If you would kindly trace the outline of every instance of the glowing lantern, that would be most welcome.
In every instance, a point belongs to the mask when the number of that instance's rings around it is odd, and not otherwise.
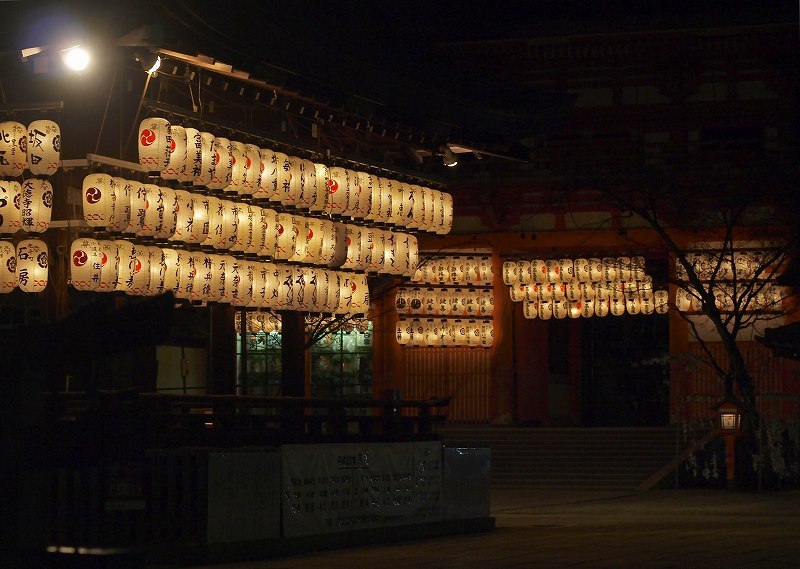
[[[137,215],[134,221],[132,217],[132,226],[134,222],[137,236],[151,237],[155,235],[156,226],[163,221],[164,210],[159,211],[158,206],[159,199],[163,203],[163,192],[159,195],[160,190],[159,186],[152,184],[143,184],[138,187],[136,192],[131,201],[133,210]]]
[[[98,292],[112,292],[116,289],[118,278],[119,257],[117,243],[111,240],[98,240],[97,243],[99,255],[100,269],[96,290]]]
[[[40,176],[49,176],[55,174],[61,163],[60,155],[61,139],[60,127],[53,121],[44,119],[32,121],[28,127],[27,156],[28,167],[33,175]]]
[[[252,233],[252,218],[249,214],[249,205],[238,202],[232,202],[231,216],[235,216],[235,231],[232,236],[233,238],[228,249],[235,252],[243,252],[249,244]]]
[[[406,247],[407,253],[403,259],[407,259],[405,272],[401,273],[405,276],[410,277],[414,274],[419,263],[419,250],[418,239],[412,235],[406,235],[407,242]]]
[[[396,325],[396,332],[395,337],[398,344],[403,345],[407,345],[411,342],[412,329],[410,321],[404,320],[399,320]]]
[[[562,319],[567,318],[570,311],[569,308],[569,303],[565,300],[552,302],[552,309],[554,318],[558,319]]]
[[[349,186],[348,170],[340,167],[334,167],[329,170],[328,177],[326,181],[327,187],[327,201],[325,209],[326,213],[333,215],[342,215],[346,211],[348,196],[350,191]]]
[[[479,294],[478,303],[478,312],[483,316],[489,316],[493,315],[494,303],[494,298],[491,290],[487,291],[485,290]]]
[[[146,249],[147,263],[144,262],[144,254],[142,255],[143,271],[145,266],[149,274],[145,285],[144,296],[153,296],[163,293],[163,287],[162,276],[164,273],[162,259],[162,253],[160,248],[156,246],[147,246],[142,249]]]
[[[676,288],[675,305],[676,309],[682,312],[687,312],[695,310],[695,306],[698,301],[696,300],[695,296],[690,293],[686,290],[681,288]]]
[[[399,274],[397,266],[397,250],[398,234],[391,231],[384,231],[384,264],[381,272],[387,274]]]
[[[535,259],[530,261],[531,267],[531,271],[533,282],[541,284],[545,284],[549,282],[548,277],[547,268],[547,264],[544,260],[540,259]]]
[[[566,295],[567,300],[574,301],[580,300],[583,296],[582,292],[581,283],[573,280],[572,282],[565,283],[566,291],[565,297]]]
[[[267,280],[266,269],[263,262],[250,262],[247,270],[251,272],[252,278],[251,288],[252,290],[252,297],[248,307],[261,308],[266,306],[266,286]],[[257,314],[258,321],[262,323],[266,320],[259,319]]]
[[[522,302],[526,297],[526,293],[528,286],[523,284],[518,284],[514,285],[509,286],[510,297],[513,302]]]
[[[518,271],[519,267],[516,261],[505,261],[503,264],[503,281],[505,285],[511,286],[516,285],[520,283],[519,275]]]
[[[106,174],[99,173],[87,175],[83,181],[83,218],[90,227],[105,229],[111,220],[115,209],[113,188],[114,184],[111,176]]]
[[[602,260],[602,281],[612,282],[619,280],[619,275],[617,263],[617,259],[610,257],[603,257]]]
[[[36,293],[41,292],[46,288],[48,281],[49,252],[47,244],[43,240],[33,239],[26,239],[19,242],[16,247],[17,255],[17,266],[18,286],[23,292]]]
[[[111,214],[107,222],[106,227],[109,231],[119,233],[128,231],[131,223],[131,196],[134,186],[133,182],[120,177],[112,177],[111,181],[112,199],[112,207]]]
[[[5,122],[0,122],[0,154],[3,158],[0,162],[0,177],[20,177],[28,166],[28,131],[24,125],[15,121],[7,121]]]
[[[630,265],[631,269],[631,279],[634,280],[640,281],[644,279],[646,273],[645,268],[645,258],[641,256],[631,257]]]
[[[232,277],[232,299],[231,304],[235,306],[248,306],[252,302],[254,295],[253,287],[254,273],[254,267],[253,263],[237,259],[233,264]]]
[[[395,309],[397,313],[402,314],[406,314],[410,312],[410,294],[408,289],[400,287],[402,288],[398,288],[395,294]]]
[[[233,300],[238,294],[238,281],[235,277],[235,273],[238,273],[237,259],[231,255],[221,254],[213,255],[213,260],[215,267],[212,287],[216,287],[215,300],[220,303],[231,304]]]
[[[6,181],[0,180],[0,234],[7,234],[14,233],[19,230],[22,224],[22,213],[20,208],[21,196],[21,185],[15,181]]]
[[[277,179],[280,204],[286,208],[294,208],[300,193],[299,164],[299,158],[281,153],[276,153],[277,161]]]
[[[169,165],[171,145],[170,123],[164,118],[147,118],[140,122],[138,145],[139,162],[150,177],[158,177],[162,170]]]
[[[560,275],[561,267],[558,260],[550,259],[545,262],[547,274],[547,282],[552,283],[560,283],[561,279]]]
[[[34,178],[24,181],[21,187],[21,226],[24,231],[35,233],[40,233],[46,231],[49,227],[51,219],[53,196],[53,189],[49,181]]]
[[[565,258],[558,261],[559,269],[559,273],[561,282],[568,283],[574,280],[575,272],[574,266],[574,262],[570,259]]]
[[[610,299],[606,296],[602,296],[595,299],[595,315],[599,317],[604,317],[608,315],[610,310]]]
[[[655,304],[654,297],[647,298],[642,298],[640,302],[641,306],[641,313],[646,315],[650,315],[654,313],[655,308]]]
[[[155,217],[154,230],[153,234],[155,238],[163,240],[171,238],[175,232],[176,228],[177,196],[175,190],[170,188],[157,186],[157,190],[149,196],[148,212],[153,209]]]
[[[196,134],[192,139],[188,135],[195,129],[187,129],[187,137],[187,141],[189,145],[188,151],[189,155],[187,159],[188,164],[192,166],[191,174],[193,175],[192,184],[196,186],[207,187],[212,183],[214,173],[216,165],[215,142],[215,138],[211,133],[205,132],[199,132],[199,138]]]
[[[668,313],[669,307],[668,303],[669,301],[669,295],[667,290],[658,290],[654,292],[654,306],[656,314],[664,314]]]
[[[404,225],[404,210],[405,202],[404,197],[407,189],[407,185],[395,180],[391,184],[390,208],[388,214],[387,224],[388,223],[397,227]]]
[[[552,283],[547,285],[547,289],[550,293],[553,300],[558,301],[563,301],[567,300],[566,293],[566,285],[563,283]]]
[[[276,211],[268,208],[261,208],[260,224],[265,233],[262,247],[258,254],[261,257],[273,258],[274,256],[278,241],[279,232],[278,215]]]
[[[149,190],[148,185],[133,181],[129,181],[131,185],[129,196],[129,208],[130,212],[129,219],[129,224],[127,228],[123,229],[123,233],[138,235],[140,230],[144,227],[147,207],[147,198]]]
[[[639,315],[642,311],[642,304],[640,296],[637,294],[628,294],[630,295],[625,295],[625,299],[624,303],[626,312],[631,315]],[[612,303],[612,311],[615,309]]]
[[[250,255],[258,255],[263,248],[268,227],[262,224],[263,215],[262,214],[262,208],[245,203],[246,219],[245,223],[247,228],[244,252]]]
[[[435,229],[434,223],[435,219],[436,206],[439,200],[438,191],[426,187],[422,187],[423,214],[420,229],[427,232],[433,232]]]
[[[247,196],[254,195],[259,189],[259,185],[261,174],[261,164],[260,149],[256,146],[252,144],[244,144],[244,168],[242,184],[239,193]]]
[[[186,154],[184,166],[181,173],[177,179],[182,185],[189,186],[194,184],[197,175],[202,172],[203,165],[202,161],[203,157],[202,149],[203,143],[203,138],[200,130],[188,127],[184,129],[186,141]]]
[[[347,251],[345,261],[340,267],[346,269],[357,270],[361,269],[362,263],[362,250],[361,227],[356,225],[349,224],[345,224],[345,235]]]
[[[486,348],[493,346],[494,335],[494,331],[493,322],[490,320],[483,320],[480,324],[480,346]]]
[[[365,219],[380,224],[386,223],[389,216],[387,212],[390,205],[391,195],[391,181],[386,178],[373,175],[372,180],[370,209]]]
[[[283,213],[278,213],[277,217],[278,231],[278,238],[275,252],[273,256],[275,259],[284,260],[288,259],[294,255],[295,251],[295,245],[299,229],[296,225],[296,217],[289,214]]]
[[[584,258],[578,258],[574,260],[574,267],[575,279],[580,282],[586,283],[591,281],[590,270],[590,264],[588,259]]]
[[[328,181],[330,178],[330,172],[328,167],[324,164],[314,163],[315,175],[315,183],[316,189],[314,193],[314,198],[309,205],[309,210],[313,212],[318,212],[327,211],[328,191]]]
[[[567,313],[569,318],[575,319],[580,317],[582,312],[582,302],[580,301],[567,300]]]
[[[179,255],[177,279],[177,283],[174,289],[175,297],[185,299],[200,300],[200,292],[202,284],[198,278],[204,259],[208,256],[203,253],[195,251],[180,251]]]
[[[536,319],[538,316],[539,306],[539,302],[538,300],[531,302],[524,300],[522,306],[523,304],[523,316],[527,319]]]
[[[304,262],[307,251],[307,245],[308,233],[305,222],[305,218],[300,216],[293,216],[294,220],[294,226],[297,231],[294,246],[294,252],[288,259],[289,262]]]
[[[72,242],[70,253],[70,282],[75,289],[83,291],[93,291],[97,289],[101,280],[102,260],[99,244],[97,240],[89,238],[80,238]]]
[[[263,148],[259,149],[260,167],[260,173],[254,198],[260,200],[266,200],[276,203],[280,203],[280,193],[278,187],[278,175],[277,156],[275,152],[269,149]]]
[[[143,296],[148,294],[150,282],[150,254],[149,247],[145,246],[137,246],[135,249],[134,265],[131,271],[131,279],[125,290],[126,294],[138,296]]]
[[[194,223],[194,196],[189,192],[182,190],[176,190],[175,195],[176,207],[174,215],[175,223],[174,233],[168,238],[173,241],[188,242],[188,238],[193,227]]]
[[[152,249],[150,291],[154,294],[161,294],[165,292],[173,292],[178,283],[178,269],[179,256],[178,251],[170,248],[161,248],[155,247]]]
[[[214,157],[213,170],[211,174],[211,179],[207,184],[208,188],[214,190],[223,190],[229,186],[232,180],[233,160],[231,142],[228,138],[216,137],[213,142],[213,153]]]
[[[313,162],[309,160],[296,158],[296,169],[297,178],[295,190],[297,194],[296,198],[295,207],[304,211],[309,211],[316,199],[316,195],[318,190],[316,178],[316,168]]]
[[[369,308],[370,299],[369,294],[368,283],[366,275],[361,273],[345,273],[346,276],[343,280],[342,290],[340,299],[344,302],[349,314],[353,315],[366,314]]]
[[[137,265],[137,248],[132,242],[125,240],[116,241],[118,262],[118,275],[115,290],[126,292],[133,286],[133,280]]]
[[[277,308],[278,304],[278,298],[280,290],[280,271],[277,264],[270,262],[260,263],[262,273],[264,277],[264,306],[273,308]]]
[[[625,314],[626,310],[624,296],[620,298],[614,297],[609,298],[609,310],[612,315],[617,316],[621,316]]]
[[[359,217],[360,195],[361,190],[360,179],[360,173],[354,170],[346,169],[347,184],[346,203],[344,210],[343,215],[352,218],[350,219]]]
[[[185,176],[187,161],[187,134],[184,127],[176,125],[170,125],[169,130],[170,135],[169,150],[169,157],[167,163],[160,173],[161,178],[167,180],[178,180]]]
[[[227,238],[226,229],[226,201],[212,196],[206,196],[203,200],[208,202],[208,231],[205,238],[200,244],[212,247],[215,249],[220,249],[225,247]]]
[[[406,202],[404,206],[405,216],[405,225],[407,228],[420,229],[424,222],[425,217],[423,189],[420,185],[414,184],[408,184],[405,196]]]
[[[585,318],[591,318],[595,313],[595,301],[591,299],[582,299],[580,302],[580,315]]]
[[[0,241],[0,294],[8,294],[18,286],[18,277],[16,268],[17,264],[16,253],[16,248],[13,243],[6,241]]]
[[[276,265],[278,272],[278,294],[275,300],[275,304],[278,309],[285,310],[291,310],[295,308],[294,272],[295,268],[291,265],[283,264]]]
[[[441,227],[435,232],[438,234],[446,234],[450,232],[453,222],[453,197],[448,193],[442,191],[441,196],[442,203],[441,205],[444,213]]]
[[[632,276],[631,257],[617,257],[617,269],[618,267],[617,279],[623,281],[628,281],[632,280]]]
[[[239,141],[230,140],[231,171],[229,184],[222,189],[227,194],[235,194],[239,195],[244,194],[244,184],[246,169],[246,163],[245,144]]]

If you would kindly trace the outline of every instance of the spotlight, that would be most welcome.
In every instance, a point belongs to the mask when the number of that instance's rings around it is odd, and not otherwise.
[[[88,66],[90,57],[88,52],[81,46],[77,45],[62,51],[62,58],[67,67],[75,71],[82,71]]]
[[[441,149],[443,156],[443,162],[445,166],[451,167],[455,166],[459,162],[457,158],[451,149],[446,145],[442,145]]]
[[[149,75],[155,73],[160,68],[161,60],[159,55],[151,53],[136,53],[134,57],[141,64],[144,71]]]

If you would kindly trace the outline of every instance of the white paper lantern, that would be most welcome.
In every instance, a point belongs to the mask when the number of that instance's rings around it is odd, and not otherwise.
[[[602,296],[595,299],[595,315],[599,317],[604,317],[608,315],[610,310],[610,299],[606,296]]]
[[[279,275],[278,288],[277,308],[281,310],[292,310],[296,309],[296,296],[297,290],[295,282],[295,271],[300,271],[300,269],[288,264],[279,264],[277,265]]]
[[[282,205],[286,205],[290,202],[288,197],[291,190],[292,166],[292,162],[287,154],[280,152],[275,152],[274,157],[276,172],[276,194],[273,198]]]
[[[539,304],[539,300],[533,301],[524,300],[522,304],[523,308],[523,314],[524,318],[529,319],[538,319]]]
[[[531,273],[533,278],[533,282],[541,284],[545,284],[549,282],[548,277],[547,268],[547,264],[545,260],[539,259],[535,259],[530,262],[531,266]]]
[[[208,231],[205,238],[202,242],[202,245],[211,247],[215,249],[222,249],[226,247],[228,234],[226,227],[226,200],[222,200],[213,196],[205,196],[204,201],[208,201]]]
[[[316,200],[318,191],[324,191],[324,188],[317,186],[317,173],[315,165],[312,161],[305,159],[298,159],[298,182],[299,186],[298,195],[295,205],[296,208],[305,211],[309,211]]]
[[[115,211],[114,183],[110,175],[101,173],[88,174],[83,181],[83,218],[90,227],[105,229],[111,221]]]
[[[309,210],[313,212],[318,212],[327,211],[328,195],[328,182],[330,178],[330,172],[328,167],[324,164],[314,163],[315,175],[314,183],[315,183],[314,197],[309,206]]]
[[[619,275],[617,259],[612,257],[604,257],[602,260],[602,281],[611,282],[619,280]]]
[[[624,297],[618,298],[610,297],[609,302],[609,312],[614,316],[621,316],[625,314],[626,310],[626,305]]]
[[[262,249],[258,252],[259,257],[274,258],[275,252],[277,247],[280,227],[278,223],[278,215],[275,210],[267,208],[261,208],[260,215],[260,223],[264,233],[264,239]]]
[[[150,276],[146,282],[145,289],[143,293],[144,296],[154,296],[163,293],[163,285],[162,276],[166,273],[165,265],[162,261],[162,255],[161,248],[156,246],[151,245],[141,249],[142,253],[140,257],[142,261],[144,270],[145,265]],[[143,249],[146,249],[147,260],[145,263]]]
[[[595,315],[595,301],[592,299],[582,299],[580,302],[580,315],[585,318],[589,318]]]
[[[407,253],[405,257],[407,260],[405,269],[402,274],[407,277],[410,277],[414,274],[419,263],[419,249],[418,240],[415,236],[406,234],[405,236],[407,241],[406,246]]]
[[[618,271],[617,276],[618,280],[624,281],[628,281],[632,280],[632,273],[631,258],[624,256],[617,258],[617,269]]]
[[[299,157],[293,156],[288,156],[288,186],[284,186],[284,190],[281,201],[283,207],[290,209],[295,209],[299,206],[303,192],[301,167],[302,161]]]
[[[574,280],[575,274],[574,264],[573,259],[563,258],[558,260],[559,268],[559,273],[561,282],[568,283]]]
[[[0,241],[0,294],[8,294],[18,286],[17,264],[16,253],[16,247],[12,242],[6,241]]]
[[[519,284],[520,282],[518,271],[519,267],[516,261],[505,261],[503,264],[503,283],[509,286],[514,286]]]
[[[326,221],[324,227],[324,237],[325,243],[323,247],[323,255],[329,267],[334,268],[339,267],[345,262],[347,253],[346,230],[344,223]]]
[[[329,169],[327,181],[327,201],[325,209],[326,213],[333,215],[343,215],[347,208],[348,200],[350,189],[349,171],[341,167],[333,167]]]
[[[24,239],[17,244],[17,272],[19,289],[25,292],[34,293],[42,292],[46,288],[48,281],[49,252],[47,244],[43,241],[38,239]]]
[[[244,184],[246,169],[246,153],[244,143],[236,140],[230,140],[231,170],[229,184],[222,189],[227,194],[234,194],[239,195],[244,194]]]
[[[20,205],[21,219],[21,227],[24,232],[39,233],[46,231],[50,226],[53,198],[53,189],[49,181],[33,178],[23,182],[21,189],[21,201]]]
[[[177,125],[171,124],[169,128],[170,140],[169,147],[169,157],[167,163],[160,173],[161,178],[167,180],[178,180],[185,176],[187,161],[187,134],[184,127]]]
[[[110,185],[112,193],[112,204],[111,213],[106,224],[107,230],[116,233],[127,232],[131,224],[131,194],[134,190],[134,183],[124,178],[118,177],[112,177]]]
[[[453,202],[452,196],[446,192],[441,192],[441,198],[442,202],[441,206],[444,213],[441,227],[435,232],[438,234],[447,234],[451,231],[454,217]]]
[[[321,264],[324,244],[323,223],[321,220],[314,218],[303,218],[304,231],[306,235],[305,242],[305,250],[302,261],[303,263],[312,264]],[[367,232],[365,227],[364,233]]]
[[[96,292],[113,292],[117,288],[119,264],[119,258],[117,242],[110,240],[99,240],[97,241],[100,258],[100,272]]]
[[[61,143],[61,135],[59,125],[51,120],[42,119],[31,122],[28,128],[27,155],[27,162],[31,173],[37,176],[50,176],[56,173],[61,163],[60,153]]]
[[[654,306],[656,314],[664,314],[668,313],[669,309],[669,294],[667,290],[655,290],[654,293]]]
[[[509,285],[510,298],[514,302],[522,302],[525,298],[528,285],[521,284]]]
[[[555,301],[552,304],[553,316],[557,319],[563,319],[567,318],[570,313],[570,309],[569,302],[565,300]]]
[[[138,143],[138,155],[140,164],[150,177],[158,177],[163,169],[169,165],[171,144],[170,122],[166,119],[154,117],[145,119],[140,123]]]
[[[228,248],[231,252],[243,252],[248,246],[252,233],[252,227],[250,224],[250,219],[248,213],[248,205],[240,202],[231,202],[231,218],[234,224],[234,231],[232,235],[233,238]]]
[[[153,236],[157,239],[164,240],[171,238],[174,234],[176,229],[177,197],[175,190],[168,187],[161,186],[157,186],[157,190],[150,194],[148,198],[148,211],[154,208],[155,219]]]
[[[204,254],[197,251],[179,251],[178,264],[177,283],[174,289],[175,298],[186,299],[191,299],[196,284],[200,287],[200,281],[196,278],[199,273],[199,269],[202,265],[202,257]]]
[[[547,282],[552,283],[558,283],[562,282],[560,274],[561,268],[559,260],[555,259],[550,259],[545,261],[547,273]]]
[[[2,156],[2,160],[0,160],[0,177],[20,177],[29,166],[28,159],[28,131],[24,125],[15,121],[0,122],[0,156]]]
[[[216,286],[217,291],[216,295],[216,302],[227,304],[231,304],[238,295],[238,286],[239,282],[236,276],[238,273],[238,261],[234,256],[226,254],[218,254],[213,256],[213,261],[215,265],[214,276],[212,286]]]
[[[131,225],[134,225],[136,235],[144,237],[151,237],[155,235],[156,228],[163,220],[163,210],[159,211],[158,206],[160,187],[153,184],[139,184],[131,198],[132,210],[132,216]],[[160,199],[163,203],[163,192]]]
[[[307,246],[308,232],[306,226],[305,218],[294,214],[293,224],[297,232],[295,238],[294,249],[294,253],[289,257],[288,261],[292,263],[303,263],[307,252]]]
[[[407,320],[399,320],[396,325],[395,330],[396,330],[395,337],[398,344],[403,345],[407,345],[411,342],[412,330],[411,321]]]
[[[115,242],[117,247],[118,265],[118,275],[115,290],[119,291],[126,292],[132,288],[135,274],[137,269],[137,247],[132,242],[125,240],[119,240]]]
[[[237,259],[233,266],[233,280],[232,287],[233,291],[231,304],[235,306],[248,306],[252,303],[254,296],[254,263],[244,260]]]
[[[391,194],[391,181],[385,177],[374,176],[372,180],[372,192],[370,209],[368,214],[367,219],[376,223],[387,223],[389,218],[388,209],[390,208]]]
[[[244,144],[244,168],[242,185],[239,191],[240,195],[250,196],[255,194],[259,189],[259,185],[261,174],[261,163],[260,150],[256,145],[250,144]]]
[[[21,187],[20,182],[0,180],[0,234],[11,234],[16,232],[21,228],[22,222],[22,213],[20,208],[21,200]]]
[[[295,246],[299,228],[297,225],[296,217],[286,213],[278,213],[277,217],[278,231],[278,236],[276,248],[273,258],[280,260],[287,260],[295,254]]]
[[[212,133],[204,132],[199,132],[199,139],[195,136],[190,146],[189,151],[188,161],[192,166],[192,172],[193,176],[192,183],[194,186],[207,187],[212,183],[214,173],[216,168],[215,139]],[[186,129],[189,132],[194,129]]]
[[[172,241],[187,242],[193,228],[194,222],[194,195],[187,191],[183,190],[176,190],[175,195],[177,204],[175,214],[175,228],[173,234],[169,239]]]
[[[101,278],[102,262],[102,257],[99,244],[97,240],[90,238],[80,238],[72,241],[70,252],[70,283],[76,290],[87,291],[93,291],[98,289]]]
[[[229,186],[232,178],[233,162],[231,143],[229,139],[221,137],[215,137],[213,143],[213,152],[214,158],[213,171],[211,175],[211,179],[207,184],[208,188],[214,190],[223,190]]]

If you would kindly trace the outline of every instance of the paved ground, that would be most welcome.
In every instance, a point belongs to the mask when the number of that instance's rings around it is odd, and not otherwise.
[[[491,532],[308,554],[266,561],[209,566],[205,569],[298,569],[302,568],[347,569],[432,569],[579,568],[584,569],[727,568],[790,569],[800,567],[800,492],[750,494],[738,492],[671,490],[631,495],[619,495],[586,492],[494,491],[492,495],[492,513],[497,522],[497,529]]]

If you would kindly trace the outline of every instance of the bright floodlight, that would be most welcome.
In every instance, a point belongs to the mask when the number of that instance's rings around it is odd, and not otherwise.
[[[75,46],[64,51],[62,57],[65,64],[71,69],[77,71],[82,71],[88,66],[89,60],[89,54],[86,50],[79,46]]]

